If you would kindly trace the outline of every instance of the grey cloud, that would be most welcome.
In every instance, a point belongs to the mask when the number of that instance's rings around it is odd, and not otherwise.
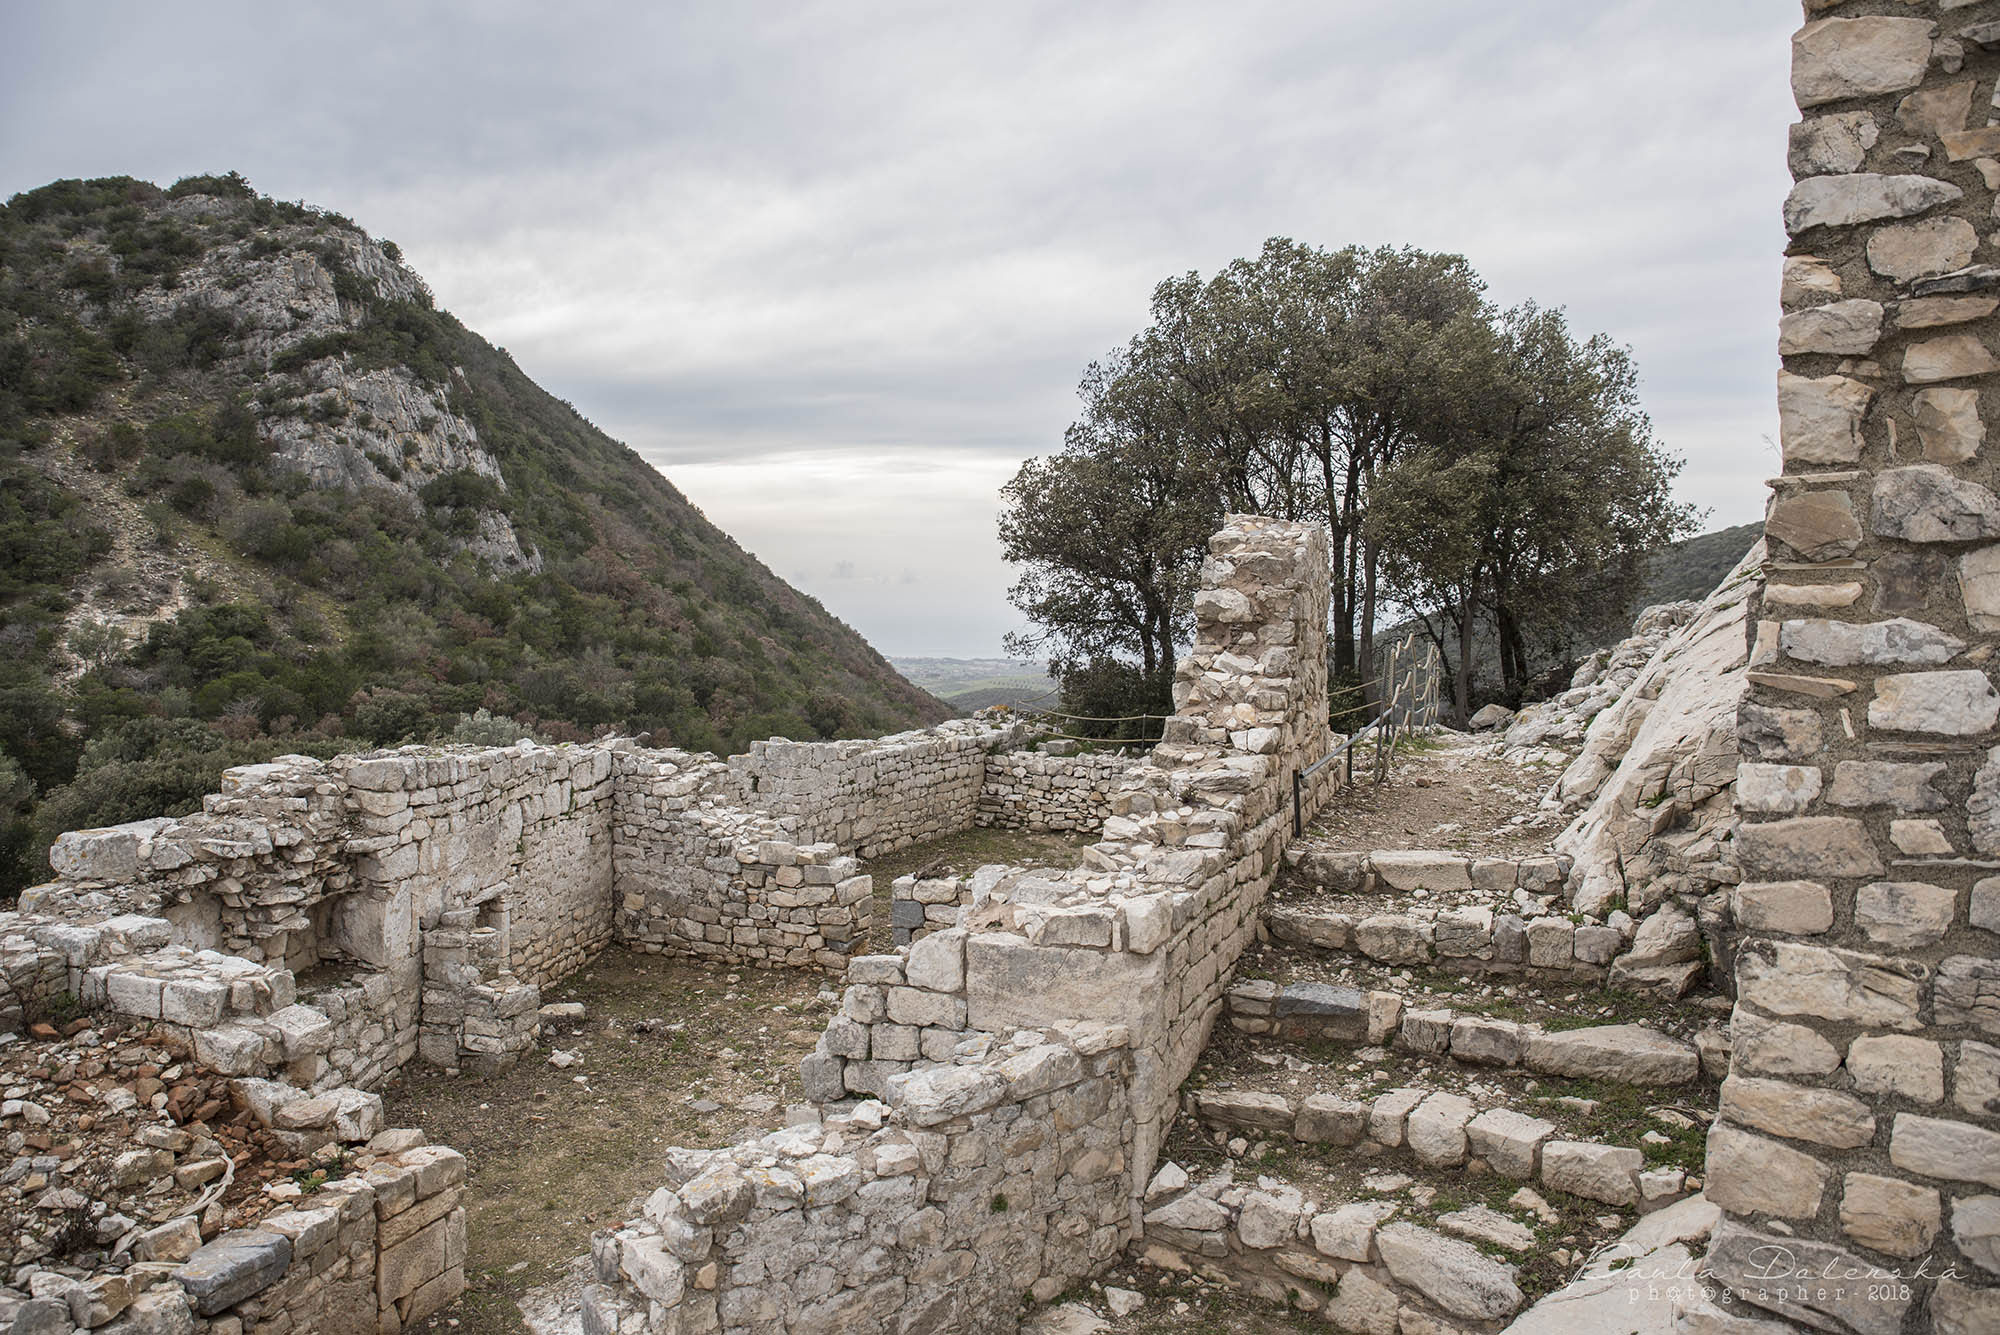
[[[1158,278],[1217,267],[1277,233],[1324,245],[1406,243],[1467,254],[1504,304],[1532,298],[1633,345],[1660,436],[1690,459],[1681,490],[1731,524],[1759,514],[1773,418],[1773,327],[1791,13],[1735,0],[1360,3],[902,3],[471,5],[113,4],[9,7],[0,19],[0,194],[70,175],[174,176],[236,167],[267,192],[331,206],[400,243],[451,310],[512,352],[530,374],[661,467],[746,545],[793,571],[906,571],[910,546],[925,550],[921,584],[801,578],[837,612],[892,651],[988,654],[1013,622],[991,527],[997,486],[1023,457],[1058,445],[1080,369],[1136,331]],[[813,487],[772,487],[772,476],[814,466]],[[775,496],[816,510],[813,524],[775,511]]]

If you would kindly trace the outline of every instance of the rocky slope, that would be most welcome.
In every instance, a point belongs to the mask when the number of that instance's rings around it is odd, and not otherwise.
[[[0,215],[0,859],[20,856],[34,812],[69,791],[63,820],[86,823],[200,794],[228,749],[232,760],[442,735],[488,710],[495,731],[563,738],[609,729],[648,731],[692,749],[738,749],[750,738],[872,735],[945,718],[952,711],[899,677],[859,636],[735,545],[652,467],[535,385],[507,356],[442,312],[396,248],[334,213],[259,197],[234,176],[190,178],[167,190],[128,178],[60,182],[13,197]],[[165,736],[204,762],[149,777],[105,766],[155,765]]]

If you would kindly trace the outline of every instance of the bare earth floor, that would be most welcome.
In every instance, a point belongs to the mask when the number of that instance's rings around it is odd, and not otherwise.
[[[1355,785],[1332,798],[1325,812],[1307,829],[1307,840],[1315,846],[1342,851],[1415,848],[1450,849],[1483,856],[1520,857],[1544,853],[1563,821],[1558,813],[1539,811],[1538,802],[1562,772],[1555,763],[1514,764],[1502,759],[1494,740],[1446,731],[1400,744],[1383,785],[1372,784],[1373,750],[1365,741],[1355,758]]]
[[[810,1051],[835,1003],[827,979],[815,972],[698,966],[612,947],[545,995],[545,1002],[583,1002],[584,1019],[556,1022],[516,1070],[490,1081],[415,1065],[383,1092],[392,1126],[421,1126],[432,1140],[461,1150],[468,1160],[468,1292],[428,1326],[476,1335],[518,1335],[526,1329],[515,1301],[528,1289],[560,1280],[568,1263],[588,1250],[591,1232],[630,1217],[634,1203],[660,1184],[663,1150],[672,1145],[707,1147],[729,1143],[753,1129],[772,1130],[784,1125],[786,1106],[801,1102],[797,1062]],[[564,1068],[549,1063],[557,1050],[581,1059]]]

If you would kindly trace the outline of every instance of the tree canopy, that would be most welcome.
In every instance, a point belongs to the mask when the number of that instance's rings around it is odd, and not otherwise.
[[[1639,403],[1631,354],[1601,334],[1578,342],[1558,309],[1496,309],[1465,259],[1407,248],[1324,250],[1273,237],[1255,259],[1237,259],[1208,280],[1189,272],[1156,287],[1148,326],[1082,377],[1083,412],[1056,455],[1029,461],[1005,490],[1001,534],[1007,557],[1025,568],[1010,597],[1033,625],[1011,641],[1016,650],[1045,650],[1060,677],[1091,663],[1097,684],[1114,659],[1155,684],[1171,676],[1176,646],[1190,639],[1194,585],[1206,537],[1226,510],[1321,521],[1331,537],[1330,667],[1337,681],[1362,686],[1373,678],[1375,631],[1389,611],[1420,615],[1454,667],[1458,708],[1470,708],[1475,626],[1492,628],[1501,693],[1518,701],[1534,657],[1565,652],[1575,624],[1628,601],[1643,575],[1646,552],[1687,530],[1692,512],[1669,498],[1678,463],[1659,447]]]

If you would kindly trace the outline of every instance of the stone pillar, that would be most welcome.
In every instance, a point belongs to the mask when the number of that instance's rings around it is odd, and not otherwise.
[[[1959,0],[1808,0],[1808,21],[1793,39],[1792,86],[1804,119],[1791,130],[1778,389],[1784,466],[1767,512],[1768,586],[1755,610],[1749,694],[1739,713],[1737,956],[1734,1063],[1709,1144],[1707,1195],[1727,1212],[1712,1241],[1710,1273],[1753,1302],[1819,1328],[1875,1333],[2000,1331],[2000,886],[2000,696],[1992,682],[2000,621],[2000,506],[1985,419],[2000,413],[2000,248],[1995,248],[1995,187],[2000,185],[2000,5]]]

